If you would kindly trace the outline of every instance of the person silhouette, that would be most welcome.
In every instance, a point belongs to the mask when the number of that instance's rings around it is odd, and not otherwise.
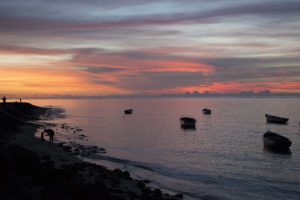
[[[3,104],[6,104],[6,100],[7,98],[5,96],[1,99],[3,100]]]
[[[44,132],[41,132],[41,141],[44,142],[45,141],[44,136]]]
[[[51,143],[53,143],[55,133],[54,130],[50,129],[46,129],[42,132],[44,133],[45,132],[47,137],[48,135],[49,137],[49,143],[53,142]]]

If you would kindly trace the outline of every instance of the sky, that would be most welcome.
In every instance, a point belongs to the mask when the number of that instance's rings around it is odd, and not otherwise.
[[[86,96],[176,94],[185,92],[238,93],[242,91],[258,91],[268,90],[274,93],[300,93],[300,0],[148,0],[2,0],[0,3],[0,95],[39,97],[71,95]]]

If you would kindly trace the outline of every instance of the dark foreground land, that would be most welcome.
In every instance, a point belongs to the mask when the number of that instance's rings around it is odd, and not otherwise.
[[[41,143],[39,139],[35,138],[34,134],[40,125],[35,124],[34,121],[39,119],[40,116],[46,113],[48,109],[37,107],[28,103],[6,103],[6,105],[0,104],[0,189],[0,199],[7,200],[58,200],[62,199],[67,200],[100,200],[118,200],[141,199],[146,200],[175,199],[179,199],[183,198],[182,194],[174,195],[163,194],[160,189],[156,189],[152,190],[145,186],[145,181],[137,180],[132,179],[127,171],[124,172],[118,169],[111,171],[104,167],[89,163],[83,162],[62,151],[58,145]],[[65,162],[58,163],[58,157]]]

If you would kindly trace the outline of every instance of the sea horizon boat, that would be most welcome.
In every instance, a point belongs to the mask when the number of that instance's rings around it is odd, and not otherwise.
[[[124,114],[132,114],[133,113],[133,109],[125,109],[124,112]]]
[[[189,117],[181,117],[180,120],[181,127],[187,129],[195,129],[196,125],[196,119]]]
[[[267,147],[273,149],[279,150],[283,150],[287,149],[291,146],[292,142],[287,138],[276,133],[269,131],[267,131],[263,136],[263,142],[266,148]]]
[[[285,124],[287,123],[289,119],[287,118],[280,117],[267,114],[265,114],[267,124],[268,123],[274,123],[281,124]]]
[[[207,108],[203,108],[205,109],[202,109],[203,114],[211,114],[211,110]]]

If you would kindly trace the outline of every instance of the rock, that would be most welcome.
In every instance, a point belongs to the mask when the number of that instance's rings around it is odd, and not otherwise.
[[[130,177],[130,173],[128,171],[124,171],[123,173],[125,177]]]
[[[154,196],[158,197],[161,197],[162,195],[162,193],[160,189],[159,188],[155,188],[157,189],[153,189],[155,190],[153,192]]]
[[[61,147],[65,150],[71,150],[73,148],[70,146],[66,145]]]
[[[112,183],[111,181],[112,186],[116,186],[120,184],[120,182],[119,178],[112,178]]]
[[[146,179],[142,180],[145,184],[151,183],[151,181]]]
[[[114,169],[113,172],[114,174],[118,176],[122,176],[123,174],[123,173],[120,169],[116,168],[118,169]]]
[[[179,193],[174,196],[177,198],[183,198],[183,194],[181,193]]]
[[[140,181],[136,184],[138,188],[143,189],[145,188],[145,184],[142,182]]]
[[[90,152],[85,150],[82,150],[80,154],[81,156],[85,157],[90,155]]]
[[[127,191],[127,195],[128,193],[130,197],[131,195],[131,199],[139,199],[139,195],[132,191]]]
[[[72,152],[71,155],[78,156],[76,155],[80,155],[80,152]]]
[[[65,145],[67,146],[62,146],[63,150],[67,152],[72,152],[72,148],[73,147],[69,146]]]
[[[152,192],[149,188],[145,188],[141,191],[144,193],[151,193]]]
[[[61,147],[66,143],[64,142],[60,142],[55,144],[58,144],[56,145]]]

